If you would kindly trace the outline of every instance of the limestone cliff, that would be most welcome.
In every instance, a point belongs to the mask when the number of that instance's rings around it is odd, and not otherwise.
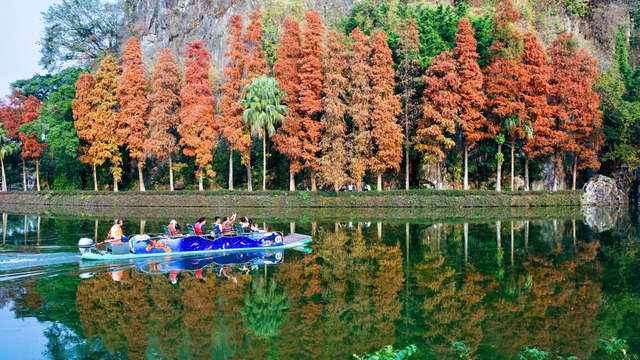
[[[239,0],[127,0],[127,14],[124,24],[125,35],[138,37],[142,42],[144,60],[149,69],[156,60],[156,54],[163,48],[170,48],[181,62],[185,53],[188,42],[203,41],[212,56],[212,63],[220,70],[223,65],[223,52],[227,50],[226,42],[227,38],[228,21],[234,13],[242,14],[246,24],[249,15],[257,6],[261,6],[262,11],[269,11],[270,15],[264,21],[283,22],[286,12],[293,11],[300,13],[312,9],[318,10],[325,21],[338,21],[341,15],[347,15],[355,0],[299,0],[299,2],[284,0],[259,1]],[[274,27],[279,24],[269,24]]]

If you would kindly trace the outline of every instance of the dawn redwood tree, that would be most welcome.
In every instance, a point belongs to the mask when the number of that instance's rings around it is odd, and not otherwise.
[[[515,26],[519,19],[519,14],[510,0],[502,0],[498,5],[496,18],[494,22],[493,34],[495,39],[489,50],[491,54],[490,63],[485,70],[485,85],[488,96],[487,106],[492,118],[492,133],[498,133],[498,147],[497,164],[496,191],[501,191],[501,170],[503,159],[501,151],[503,138],[500,129],[508,135],[511,147],[511,190],[514,191],[514,155],[516,140],[527,138],[528,126],[524,106],[522,88],[523,69],[521,64],[522,48],[522,37]]]
[[[4,166],[4,160],[5,156],[9,155],[18,150],[18,144],[10,140],[8,136],[9,131],[5,130],[2,122],[0,120],[0,163],[2,175],[2,186],[0,190],[6,192],[7,190],[5,169]],[[1,107],[5,104],[0,104],[0,108]],[[3,109],[0,109],[1,113]]]
[[[327,182],[332,184],[336,193],[342,184],[350,178],[346,172],[349,162],[350,144],[347,132],[347,125],[344,118],[347,111],[346,101],[347,97],[346,90],[349,82],[348,75],[349,66],[345,46],[342,42],[343,35],[329,30],[324,61],[325,77],[324,83],[325,95],[323,99],[324,114],[321,120],[324,130],[320,143],[322,155],[319,160],[321,176]]]
[[[21,155],[23,170],[23,191],[27,191],[26,184],[26,159],[31,158],[35,159],[36,163],[36,171],[37,191],[40,191],[39,172],[39,158],[48,144],[39,142],[39,140],[44,132],[44,125],[36,123],[42,106],[40,101],[31,94],[23,100],[22,109],[22,125],[18,129],[19,133],[18,135],[22,150]]]
[[[275,125],[284,121],[284,114],[288,113],[288,108],[280,103],[282,92],[279,88],[276,80],[263,74],[260,78],[253,79],[252,84],[246,86],[243,97],[240,101],[245,109],[243,113],[243,120],[246,125],[250,126],[251,134],[263,140],[263,186],[262,191],[266,190],[266,167],[267,137],[272,137],[275,133]]]
[[[456,134],[456,126],[459,122],[459,109],[460,97],[459,93],[460,79],[457,69],[457,64],[450,51],[446,51],[433,58],[423,80],[424,88],[423,101],[423,117],[417,121],[417,131],[415,143],[416,150],[428,155],[426,160],[438,162],[440,175],[443,176],[441,164],[445,157],[445,151],[455,146],[455,141],[452,137]],[[438,188],[442,189],[442,178]]]
[[[184,146],[183,153],[188,156],[195,156],[198,169],[199,190],[203,191],[203,171],[211,177],[215,175],[210,165],[213,159],[212,150],[216,143],[216,136],[219,130],[219,124],[215,120],[215,109],[216,103],[209,80],[209,73],[211,56],[205,48],[202,42],[188,43],[185,62],[185,76],[181,83],[180,100],[182,106],[180,110],[180,118],[181,122],[177,129],[181,137],[179,144]]]
[[[402,127],[398,124],[396,116],[402,111],[399,96],[394,93],[395,85],[392,52],[387,43],[387,36],[380,31],[374,31],[371,42],[372,50],[371,66],[372,104],[371,133],[373,149],[373,155],[370,166],[373,173],[377,175],[377,190],[382,192],[382,173],[389,169],[399,170],[402,157],[402,150],[403,140]]]
[[[305,14],[306,23],[301,44],[301,53],[299,61],[300,73],[299,102],[299,109],[302,119],[302,157],[305,167],[311,171],[311,190],[316,192],[316,173],[318,169],[317,159],[320,148],[319,144],[322,130],[322,124],[318,118],[323,109],[322,102],[324,75],[322,60],[322,48],[324,28],[318,12],[310,11]]]
[[[223,69],[223,74],[226,82],[220,86],[221,95],[219,108],[221,113],[218,117],[218,122],[223,124],[223,135],[230,149],[229,170],[229,189],[233,190],[233,151],[237,151],[241,154],[245,154],[250,150],[251,141],[249,129],[243,125],[242,119],[242,115],[244,108],[238,103],[241,98],[243,89],[245,85],[245,64],[249,49],[244,40],[242,15],[236,14],[229,19],[229,36],[226,42],[230,50],[222,54],[228,59]],[[252,190],[250,173],[249,172],[248,185],[248,189]]]
[[[559,35],[548,50],[550,56],[551,76],[551,87],[550,98],[557,129],[565,133],[562,141],[555,143],[554,151],[557,167],[561,164],[560,150],[573,152],[573,181],[572,188],[576,189],[577,171],[590,167],[597,170],[601,166],[596,155],[602,143],[600,101],[599,97],[592,87],[598,74],[597,69],[597,60],[582,50],[578,49],[573,34],[565,32]],[[554,190],[557,190],[556,178],[558,174],[554,174]]]
[[[122,169],[119,167],[122,163],[122,157],[118,146],[122,146],[122,141],[116,132],[118,121],[118,115],[116,111],[118,104],[115,93],[117,76],[121,73],[121,69],[117,64],[116,58],[106,57],[101,63],[98,71],[93,75],[83,72],[76,84],[77,91],[76,95],[77,99],[72,102],[75,124],[79,138],[89,144],[83,148],[84,154],[79,158],[83,162],[93,166],[94,188],[97,192],[97,185],[96,166],[100,166],[109,160],[110,168],[114,181],[114,191],[118,191],[117,183],[121,178]]]
[[[458,93],[460,97],[459,122],[459,128],[463,152],[464,152],[464,189],[468,191],[468,152],[476,146],[477,142],[488,136],[486,129],[490,124],[486,120],[481,111],[485,108],[486,96],[482,88],[484,80],[483,74],[476,60],[480,57],[477,51],[477,42],[474,37],[474,32],[469,19],[465,16],[459,21],[458,28],[458,32],[455,36],[455,47],[453,55],[458,64],[458,68],[460,87]]]
[[[265,53],[262,48],[261,42],[263,38],[261,34],[263,14],[259,12],[260,6],[249,16],[250,21],[245,32],[244,41],[247,46],[248,51],[248,55],[246,58],[246,75],[245,86],[251,84],[253,78],[258,78],[264,74],[269,74],[269,69],[265,57]]]
[[[18,133],[18,129],[22,122],[22,118],[20,114],[21,102],[18,98],[22,96],[22,93],[13,92],[13,94],[7,97],[8,102],[0,98],[0,140],[1,144],[0,151],[0,162],[2,173],[2,191],[7,191],[4,163],[4,157],[18,150],[20,145],[15,140]]]
[[[552,139],[556,138],[554,127],[555,122],[552,116],[552,108],[548,105],[547,98],[550,90],[549,81],[549,69],[545,52],[536,35],[529,33],[524,35],[524,49],[522,57],[523,76],[521,78],[525,113],[532,131],[532,135],[523,148],[525,156],[525,164],[524,171],[525,181],[524,190],[529,192],[529,162],[531,158],[540,157],[547,157],[553,152]]]
[[[348,98],[347,111],[352,120],[353,126],[350,138],[352,146],[350,156],[349,169],[358,191],[362,191],[362,180],[369,167],[372,154],[371,121],[372,109],[371,67],[370,63],[371,49],[369,45],[369,39],[357,26],[350,35],[353,41],[352,57],[349,63],[349,81],[347,85]]]
[[[283,92],[282,102],[288,107],[289,111],[285,117],[282,125],[276,132],[274,138],[275,148],[289,159],[289,191],[295,191],[295,181],[294,177],[302,168],[301,160],[303,149],[303,128],[302,119],[299,108],[299,101],[300,73],[299,63],[301,55],[301,33],[299,22],[294,19],[285,19],[283,33],[276,54],[277,59],[273,66],[274,76]]]
[[[95,124],[94,112],[95,100],[92,94],[95,83],[95,78],[87,72],[80,73],[79,79],[76,83],[76,100],[73,100],[72,107],[75,127],[79,138],[85,141],[88,145],[83,148],[84,154],[78,159],[82,162],[92,166],[92,170],[94,186],[94,191],[98,191],[98,187],[96,170],[96,166],[102,165],[107,158],[103,156],[98,156],[97,145],[93,147],[98,141],[97,134],[94,130],[94,124],[97,131],[97,124]]]
[[[400,26],[398,46],[398,52],[402,54],[402,59],[397,69],[396,76],[398,79],[398,89],[401,96],[402,104],[402,113],[401,117],[404,128],[404,138],[405,152],[404,156],[405,164],[405,190],[409,190],[410,168],[409,154],[410,142],[409,132],[417,120],[420,113],[421,101],[417,89],[420,82],[420,75],[422,72],[422,65],[420,59],[420,43],[419,34],[416,21],[413,19],[406,19]]]
[[[148,120],[149,126],[149,138],[145,145],[144,151],[152,157],[159,159],[167,159],[169,167],[170,186],[170,190],[174,192],[174,182],[172,164],[172,157],[178,150],[175,132],[177,127],[180,122],[179,111],[180,69],[175,60],[175,58],[169,49],[163,49],[159,55],[150,79],[151,87],[151,92],[148,96],[151,108]]]
[[[118,134],[123,141],[129,151],[131,157],[136,159],[139,177],[139,187],[140,191],[146,191],[144,183],[144,179],[142,171],[145,163],[145,156],[144,146],[149,136],[149,132],[146,124],[146,120],[148,115],[149,104],[146,91],[147,81],[145,74],[146,70],[142,57],[141,44],[137,38],[131,37],[127,42],[123,56],[123,70],[116,89],[117,99],[120,105],[119,114]]]

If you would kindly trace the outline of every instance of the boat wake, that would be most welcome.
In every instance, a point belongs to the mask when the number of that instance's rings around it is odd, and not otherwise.
[[[36,267],[57,265],[78,262],[80,257],[79,253],[60,253],[38,254],[33,254],[16,253],[12,254],[0,254],[0,273]]]

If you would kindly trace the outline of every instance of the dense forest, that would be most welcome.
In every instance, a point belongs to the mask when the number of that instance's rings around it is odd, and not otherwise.
[[[581,48],[572,33],[562,32],[545,48],[536,35],[519,29],[521,9],[509,0],[501,0],[487,16],[472,16],[467,5],[431,7],[397,2],[357,3],[349,16],[336,23],[324,24],[316,11],[285,19],[274,37],[273,24],[265,24],[259,8],[246,19],[238,13],[229,19],[224,64],[214,64],[203,42],[190,42],[182,65],[169,49],[161,50],[152,68],[146,68],[139,38],[129,37],[119,54],[114,35],[106,29],[117,26],[125,7],[93,0],[74,2],[92,7],[78,10],[66,2],[47,11],[42,64],[53,73],[14,82],[11,95],[0,102],[0,153],[2,161],[2,190],[25,188],[30,179],[37,189],[184,189],[253,188],[253,181],[259,181],[262,189],[338,190],[348,185],[372,184],[377,190],[426,187],[472,189],[529,189],[545,170],[553,177],[548,189],[576,188],[605,163],[608,173],[622,169],[634,171],[638,165],[640,110],[640,71],[630,66],[629,50],[639,45],[637,36],[622,26],[616,35],[614,59],[603,69],[587,49]],[[80,10],[103,14],[103,33],[93,35],[91,46],[78,29],[61,29],[56,23]],[[640,29],[640,12],[634,12],[632,26]],[[438,175],[427,180],[424,173],[435,168]],[[63,68],[70,60],[82,65]]]

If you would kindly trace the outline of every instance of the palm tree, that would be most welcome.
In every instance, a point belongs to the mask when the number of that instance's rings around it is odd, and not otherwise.
[[[9,141],[7,137],[8,131],[3,129],[3,125],[4,124],[0,123],[0,161],[2,176],[2,186],[1,191],[7,191],[7,187],[6,180],[4,164],[4,157],[14,152],[18,149],[18,145],[15,142]]]
[[[288,107],[280,103],[281,97],[286,96],[284,92],[279,89],[277,79],[263,75],[259,78],[252,79],[252,84],[245,86],[244,90],[245,94],[239,102],[244,106],[243,119],[244,123],[250,126],[251,135],[263,140],[263,190],[266,190],[266,138],[274,135],[275,131],[275,124],[284,122],[284,114],[288,113]]]

